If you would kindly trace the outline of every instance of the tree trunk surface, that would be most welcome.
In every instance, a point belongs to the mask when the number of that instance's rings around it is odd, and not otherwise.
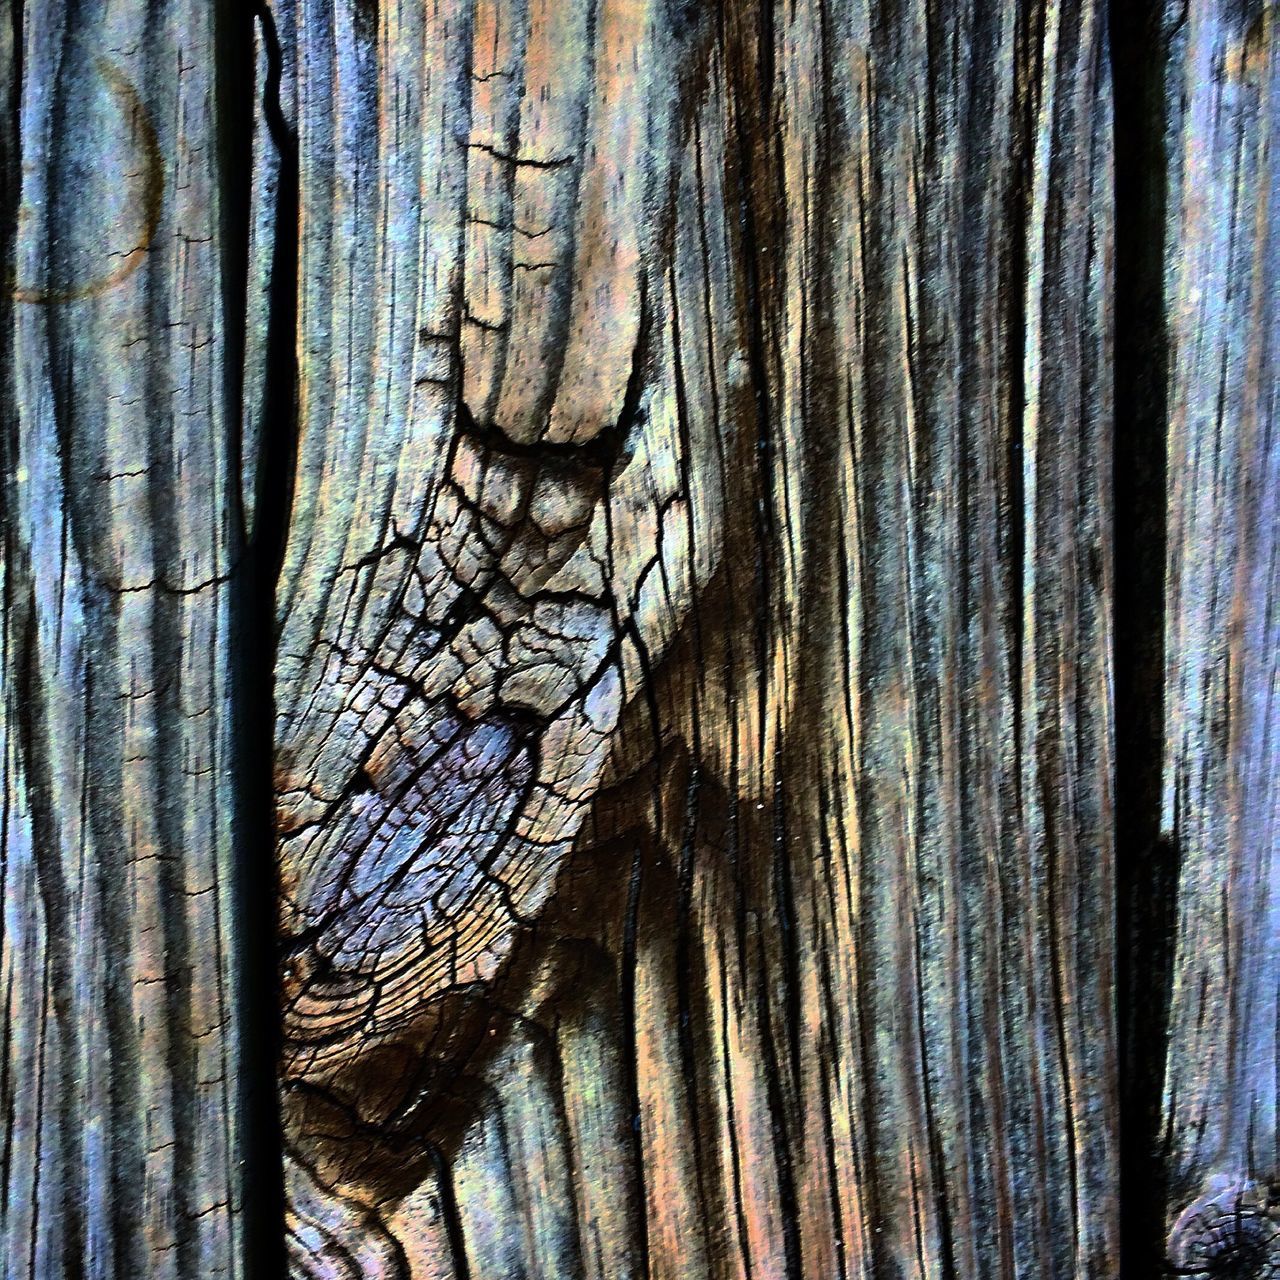
[[[5,1280],[245,1276],[318,1280],[1042,1280],[1280,1275],[1280,438],[1274,304],[1279,277],[1276,6],[1253,0],[1070,0],[584,0],[9,1],[0,29],[3,491],[3,1142],[0,1259]]]

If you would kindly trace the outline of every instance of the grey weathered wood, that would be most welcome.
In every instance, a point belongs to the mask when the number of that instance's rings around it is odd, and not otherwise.
[[[4,291],[0,306],[4,446],[3,669],[3,1142],[0,1270],[9,1280],[72,1277],[213,1277],[242,1275],[238,1041],[232,880],[237,802],[233,744],[230,580],[239,540],[228,337],[222,255],[223,193],[215,129],[213,35],[207,6],[76,3],[6,4],[0,30],[0,82],[3,86]]]
[[[1169,1258],[1191,1275],[1221,1274],[1231,1265],[1253,1268],[1241,1274],[1271,1275],[1280,1264],[1273,1192],[1280,1174],[1276,1113],[1280,1092],[1280,863],[1280,710],[1280,437],[1277,419],[1276,287],[1280,274],[1280,173],[1275,154],[1280,65],[1275,5],[1211,3],[1190,6],[1178,22],[1171,13],[1167,91],[1170,149],[1166,300],[1170,349],[1167,664],[1163,829],[1178,856],[1177,939],[1164,1096]]]
[[[846,1219],[811,1226],[814,1241],[843,1240],[845,1274],[1087,1276],[1114,1274],[1117,1218],[1112,994],[1110,401],[1111,137],[1102,9],[1080,6],[908,5],[892,16],[854,5],[798,12],[778,64],[798,152],[788,175],[788,305],[778,324],[778,378],[809,450],[782,436],[776,473],[793,487],[774,520],[810,564],[785,595],[803,609],[781,686],[791,694],[789,758],[775,802],[802,851],[790,868],[809,1000],[798,1021],[819,1031],[797,1056],[814,1074],[802,1106],[811,1164],[798,1164],[797,1184],[824,1190]],[[807,96],[833,32],[839,34],[834,129]],[[822,305],[825,276],[834,333],[830,347],[817,319],[810,347],[781,342]],[[821,1171],[828,1134],[848,1135],[840,1163]],[[825,515],[813,497],[839,480]],[[835,1254],[807,1273],[839,1272]],[[808,484],[792,450],[810,458]]]
[[[1154,535],[1115,510],[1139,495],[1115,412],[1115,219],[1155,213],[1116,196],[1113,85],[1142,42],[1124,43],[1113,71],[1102,0],[729,0],[713,7],[662,0],[267,0],[255,6],[49,2],[6,5],[0,35],[2,574],[4,1107],[0,1266],[6,1277],[207,1277],[275,1267],[242,1222],[280,1174],[289,1272],[301,1279],[1115,1277],[1123,1222],[1118,1145],[1156,1224],[1139,1269],[1268,1275],[1277,1267],[1277,592],[1275,5],[1239,0],[1167,7],[1149,48],[1167,82],[1123,158],[1168,156],[1134,185],[1163,198],[1164,297],[1121,302],[1160,332],[1120,344],[1123,405],[1137,400],[1136,351],[1169,383],[1141,429],[1167,428],[1167,571],[1131,620],[1115,563]],[[1150,732],[1163,745],[1164,808],[1138,820],[1178,853],[1171,946],[1115,975],[1117,862],[1131,908],[1148,854],[1115,844],[1117,628],[1147,629],[1122,655],[1129,708],[1163,606],[1166,679]],[[246,1107],[269,1048],[244,1037],[275,939],[252,937],[244,887],[267,882],[254,793],[266,790],[265,684],[275,687],[284,1168]],[[1121,1116],[1116,1007],[1156,1043],[1134,1047]],[[1143,728],[1122,737],[1121,777],[1149,772]],[[1157,1147],[1143,1143],[1162,1056],[1165,1116]]]

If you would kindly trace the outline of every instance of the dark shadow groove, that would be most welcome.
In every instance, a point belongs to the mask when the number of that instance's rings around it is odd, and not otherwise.
[[[287,1273],[282,1125],[277,1084],[281,1029],[273,775],[275,596],[289,520],[297,442],[296,302],[298,182],[298,149],[279,105],[283,59],[268,6],[220,0],[217,12],[217,79],[222,189],[228,396],[235,432],[235,471],[255,487],[252,527],[247,529],[232,600],[232,694],[239,804],[235,879],[236,998],[239,1042],[238,1154],[242,1170],[242,1238],[244,1274],[250,1280],[279,1280]],[[244,369],[253,173],[253,118],[259,112],[279,156],[261,423],[245,423]],[[261,39],[268,69],[261,104],[254,103],[255,34]],[[256,441],[256,458],[239,456],[244,441]],[[238,526],[245,529],[245,511],[236,511]]]
[[[438,1147],[431,1145],[429,1149],[431,1158],[437,1177],[440,1212],[444,1223],[455,1280],[471,1280],[462,1223],[449,1162]]]
[[[1116,220],[1115,295],[1115,629],[1118,1026],[1120,1042],[1120,1152],[1121,1274],[1127,1280],[1163,1275],[1165,1179],[1160,1133],[1174,947],[1178,862],[1176,848],[1160,834],[1164,704],[1168,342],[1163,281],[1168,170],[1164,138],[1166,53],[1160,0],[1110,0],[1110,31],[1115,118]]]

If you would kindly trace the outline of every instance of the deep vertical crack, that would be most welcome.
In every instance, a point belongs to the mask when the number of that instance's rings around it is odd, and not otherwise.
[[[252,519],[239,512],[244,541],[232,601],[233,716],[238,776],[235,879],[236,1013],[239,1035],[238,1138],[242,1175],[242,1234],[245,1274],[251,1280],[279,1280],[286,1272],[282,1127],[277,1086],[281,1031],[273,778],[275,595],[288,527],[296,452],[296,306],[298,179],[297,145],[281,110],[282,53],[269,5],[220,0],[218,11],[218,91],[224,210],[228,392],[238,453],[244,441],[254,456],[236,458],[237,470],[254,491]],[[254,117],[259,111],[279,160],[267,315],[265,384],[258,402],[261,422],[247,423],[244,370],[252,197]],[[255,103],[247,86],[254,85],[255,39],[262,40],[267,72],[261,103]]]
[[[1168,1031],[1178,868],[1176,849],[1160,836],[1164,703],[1168,339],[1165,320],[1164,271],[1168,169],[1164,138],[1164,0],[1111,0],[1110,23],[1115,120],[1115,549],[1117,614],[1115,632],[1118,1015],[1120,1042],[1120,1146],[1121,1274],[1131,1280],[1162,1274],[1165,1193],[1160,1128]]]

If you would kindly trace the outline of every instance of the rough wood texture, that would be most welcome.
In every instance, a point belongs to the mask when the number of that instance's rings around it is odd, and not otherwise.
[[[1280,87],[1275,5],[1211,3],[1191,6],[1171,30],[1168,82],[1170,161],[1166,290],[1170,345],[1167,667],[1163,825],[1179,859],[1176,961],[1169,1019],[1165,1106],[1170,1260],[1187,1274],[1280,1274],[1280,1226],[1275,1217],[1275,1190],[1280,1174],[1276,1111],[1280,1088],[1280,769],[1280,440],[1277,417],[1276,343],[1280,177],[1274,150]]]
[[[299,479],[279,600],[278,766],[287,947],[284,1093],[297,1276],[1103,1276],[1116,1270],[1110,706],[1110,124],[1104,35],[1096,6],[734,5],[707,11],[659,3],[320,5],[276,5],[300,164]]]
[[[178,3],[49,3],[5,6],[0,32],[5,285],[0,303],[0,356],[3,360],[3,838],[3,1141],[0,1269],[8,1280],[72,1277],[222,1277],[242,1274],[237,1222],[241,1193],[232,876],[235,813],[230,612],[239,523],[221,255],[221,194],[213,116],[213,37],[205,8]]]
[[[0,422],[3,452],[3,872],[0,1268],[7,1280],[293,1275],[296,1280],[1092,1280],[1124,1275],[1280,1275],[1280,890],[1277,886],[1280,444],[1275,419],[1276,5],[1258,0],[1071,0],[217,0],[5,0],[0,28]],[[251,1096],[279,1084],[281,1134]]]

